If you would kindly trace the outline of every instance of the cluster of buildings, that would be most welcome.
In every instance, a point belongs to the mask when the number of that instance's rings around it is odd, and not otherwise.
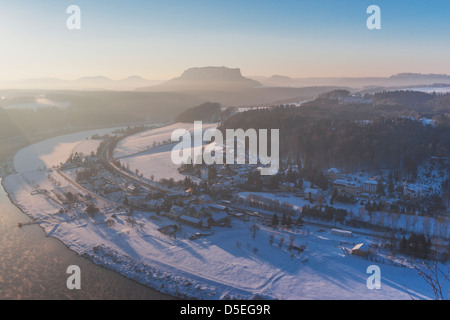
[[[350,178],[346,178],[341,174],[339,170],[335,168],[330,168],[327,173],[327,177],[332,183],[334,190],[336,190],[338,194],[352,195],[354,196],[362,194],[375,195],[377,191],[378,184],[381,183],[385,186],[380,177],[371,178],[360,182]]]
[[[372,99],[364,97],[364,95],[360,94],[354,94],[346,97],[338,97],[338,100],[339,104],[372,104]]]
[[[176,205],[172,206],[169,212],[165,212],[160,215],[162,215],[177,222],[198,228],[207,228],[211,226],[228,226],[230,221],[230,216],[229,214],[230,210],[228,207],[214,203],[199,204],[191,203],[187,206],[180,207]]]
[[[422,184],[419,183],[413,184],[404,183],[403,188],[403,195],[412,199],[422,199],[433,195],[434,193],[433,189],[429,186]]]
[[[343,177],[345,176],[340,173],[338,169],[333,168],[328,170],[327,175],[328,179],[331,181],[334,190],[341,194],[357,196],[368,196],[377,194],[378,186],[381,182],[382,188],[386,188],[386,183],[381,180],[383,179],[379,176],[362,181],[355,179]],[[416,199],[421,199],[429,197],[436,193],[434,189],[428,185],[423,183],[414,183],[412,184],[404,182],[403,187],[403,195],[405,198]]]

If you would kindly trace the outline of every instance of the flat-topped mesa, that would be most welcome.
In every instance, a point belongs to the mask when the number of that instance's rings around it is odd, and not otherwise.
[[[240,68],[215,67],[211,66],[209,67],[199,67],[187,69],[182,75],[163,84],[143,89],[158,91],[181,91],[185,90],[192,91],[207,91],[211,90],[218,91],[224,91],[242,89],[247,89],[262,86],[259,82],[242,76]]]
[[[186,70],[178,79],[192,80],[201,81],[209,80],[222,81],[244,81],[251,80],[242,76],[240,68],[215,67],[197,67],[195,68],[191,68]]]

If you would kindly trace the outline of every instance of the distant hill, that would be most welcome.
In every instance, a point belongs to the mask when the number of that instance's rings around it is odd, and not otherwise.
[[[275,86],[292,86],[294,83],[295,85],[295,80],[289,77],[280,75],[273,75],[266,81],[266,85]]]
[[[140,87],[154,85],[161,83],[163,81],[153,80],[148,80],[138,76],[132,76],[119,80],[114,80],[104,76],[94,76],[84,77],[73,80],[68,80],[57,78],[41,78],[27,79],[11,82],[0,82],[0,88],[11,89],[27,89],[58,90],[126,90],[130,91]]]
[[[414,86],[427,86],[437,84],[450,84],[450,75],[442,74],[430,74],[408,73],[400,73],[391,76],[383,77],[315,77],[293,78],[277,75],[269,77],[253,76],[250,78],[257,80],[265,86],[284,87],[301,87],[324,86],[342,86],[361,89],[364,88],[376,87],[387,88],[398,88]]]
[[[210,91],[214,90],[225,91],[230,91],[246,89],[257,87],[262,85],[259,82],[242,76],[240,69],[236,68],[218,67],[203,67],[199,68],[191,68],[184,71],[182,75],[159,85],[138,89],[141,91],[174,91],[178,92],[183,91]]]
[[[430,74],[410,73],[398,73],[400,74],[393,75],[389,78],[394,79],[400,79],[405,80],[403,79],[423,80],[442,81],[450,81],[450,75],[444,74]]]
[[[187,93],[204,101],[215,101],[225,106],[270,106],[275,102],[283,99],[293,102],[312,98],[322,93],[343,87],[319,87],[298,88],[274,86],[268,87],[264,87],[258,81],[242,76],[240,69],[233,69],[225,67],[206,67],[202,68],[192,68],[185,71],[181,76],[159,85],[141,88],[137,91],[162,92],[174,92]]]

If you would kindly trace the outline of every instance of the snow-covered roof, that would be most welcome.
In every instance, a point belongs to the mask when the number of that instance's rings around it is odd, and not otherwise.
[[[356,186],[354,182],[347,180],[342,179],[338,179],[333,182],[333,183],[338,185],[349,186]]]
[[[308,188],[306,188],[304,189],[305,193],[317,194],[319,191],[318,189]]]
[[[369,249],[368,245],[364,243],[359,243],[361,244],[358,244],[351,250],[354,251],[358,250],[364,252],[368,252],[369,250]]]
[[[225,212],[219,212],[221,213],[212,214],[211,217],[213,220],[217,222],[225,219],[228,218],[228,214]]]
[[[220,210],[225,210],[226,208],[226,207],[222,205],[216,204],[212,203],[214,204],[208,204],[209,208]]]
[[[425,185],[421,184],[409,184],[405,187],[409,190],[414,191],[429,191],[431,189],[430,186]]]
[[[195,224],[201,224],[202,222],[201,220],[196,218],[184,215],[183,214],[180,218],[180,220],[191,222]]]
[[[183,212],[185,210],[181,207],[177,206],[172,206],[170,210],[170,211],[178,214]]]
[[[336,168],[330,168],[327,172],[327,173],[334,174],[340,173],[340,171]]]
[[[161,200],[154,199],[152,199],[143,203],[151,206],[159,205],[163,203],[162,202]]]
[[[335,229],[331,229],[331,231],[330,231],[332,234],[346,236],[346,237],[350,237],[352,236],[352,232],[347,230]]]
[[[291,187],[295,187],[295,184],[291,182],[285,182],[281,184],[284,186]]]

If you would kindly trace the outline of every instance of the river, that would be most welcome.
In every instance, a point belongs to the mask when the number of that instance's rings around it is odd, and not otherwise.
[[[103,299],[164,300],[173,298],[126,278],[115,272],[94,264],[89,260],[80,256],[66,247],[63,243],[54,238],[46,237],[42,228],[37,225],[30,225],[18,229],[18,221],[29,221],[28,217],[24,214],[11,202],[2,186],[0,186],[0,300],[16,300],[20,299],[37,300],[50,300],[75,299],[79,300],[96,299]],[[67,290],[66,281],[69,276],[66,272],[68,265],[76,265],[80,267],[81,273],[81,290]]]

